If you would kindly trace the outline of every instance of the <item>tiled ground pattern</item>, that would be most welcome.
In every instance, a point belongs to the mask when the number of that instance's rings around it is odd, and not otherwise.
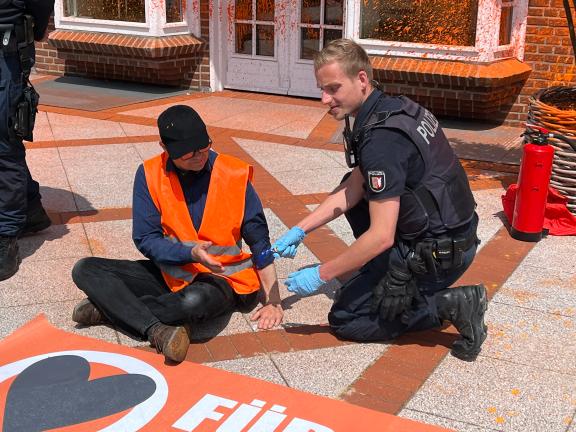
[[[333,337],[324,322],[339,282],[328,283],[316,296],[300,300],[282,288],[285,322],[283,328],[264,332],[255,330],[249,315],[236,313],[195,328],[187,360],[203,363],[405,417],[464,431],[510,430],[535,431],[573,431],[576,408],[575,349],[576,302],[573,238],[548,238],[536,245],[511,240],[503,224],[499,199],[503,189],[516,179],[517,166],[477,161],[471,152],[464,164],[474,189],[481,221],[478,234],[483,243],[475,261],[458,284],[484,282],[492,299],[487,317],[490,335],[476,363],[463,363],[446,354],[456,336],[453,328],[404,336],[390,344],[352,344]],[[154,117],[172,103],[186,103],[198,110],[207,121],[216,150],[248,160],[255,167],[255,185],[265,206],[272,239],[294,224],[323,199],[346,171],[341,146],[330,142],[339,127],[315,101],[229,91],[208,95],[186,95],[94,112],[44,106],[38,118],[34,142],[28,146],[28,160],[34,175],[41,183],[44,202],[55,224],[42,234],[20,240],[23,265],[16,277],[0,284],[0,338],[39,313],[45,313],[54,324],[66,330],[145,349],[147,344],[107,327],[75,328],[69,318],[74,303],[83,296],[68,277],[76,259],[88,255],[133,259],[142,258],[131,243],[131,184],[137,165],[159,151]],[[346,224],[337,220],[307,237],[296,259],[276,262],[281,282],[293,270],[312,262],[327,260],[341,252],[353,239]],[[459,141],[461,152],[471,151]],[[502,151],[497,160],[506,161]]]

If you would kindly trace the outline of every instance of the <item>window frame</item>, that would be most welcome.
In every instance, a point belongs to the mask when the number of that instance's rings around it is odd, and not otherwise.
[[[166,7],[164,2],[158,2],[158,0],[144,0],[145,14],[145,22],[133,22],[95,19],[64,16],[64,0],[56,0],[54,10],[55,29],[84,31],[130,35],[145,36],[166,36],[191,33],[198,36],[200,35],[200,12],[198,6],[196,11],[193,7],[186,8],[183,21],[175,23],[166,23]],[[152,3],[165,5],[160,13],[156,13],[158,7],[151,7]]]
[[[345,31],[345,37],[353,39],[361,45],[371,55],[404,57],[459,61],[472,61],[482,63],[486,63],[505,58],[516,58],[523,60],[528,8],[528,0],[479,0],[475,46],[457,46],[376,40],[372,39],[360,39],[360,32],[361,2],[349,0],[345,13],[346,20]],[[499,36],[501,9],[503,2],[505,5],[512,4],[513,10],[510,44],[499,46]]]

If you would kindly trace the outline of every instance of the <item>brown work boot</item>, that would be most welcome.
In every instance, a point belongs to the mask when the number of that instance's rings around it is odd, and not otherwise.
[[[178,363],[183,361],[187,354],[190,342],[186,329],[182,326],[170,326],[160,323],[154,325],[147,331],[148,339],[157,352],[163,354],[167,360],[171,360]]]
[[[106,324],[110,322],[97,308],[88,298],[86,298],[78,303],[74,308],[72,315],[72,320],[77,323],[83,325],[88,326]]]

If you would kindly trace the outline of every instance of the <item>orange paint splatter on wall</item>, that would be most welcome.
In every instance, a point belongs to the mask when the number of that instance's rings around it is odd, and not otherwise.
[[[476,37],[476,22],[478,6],[478,0],[463,0],[456,2],[449,0],[362,0],[362,19],[361,38],[403,42],[424,43],[457,46],[474,46]]]

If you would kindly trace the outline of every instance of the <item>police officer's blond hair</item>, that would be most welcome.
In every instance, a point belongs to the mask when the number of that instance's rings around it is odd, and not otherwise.
[[[360,71],[364,70],[371,81],[373,77],[372,67],[368,56],[366,52],[360,45],[349,39],[338,39],[330,42],[319,52],[314,55],[314,67],[316,71],[325,65],[336,62],[339,64],[346,75],[351,78],[355,78]]]

